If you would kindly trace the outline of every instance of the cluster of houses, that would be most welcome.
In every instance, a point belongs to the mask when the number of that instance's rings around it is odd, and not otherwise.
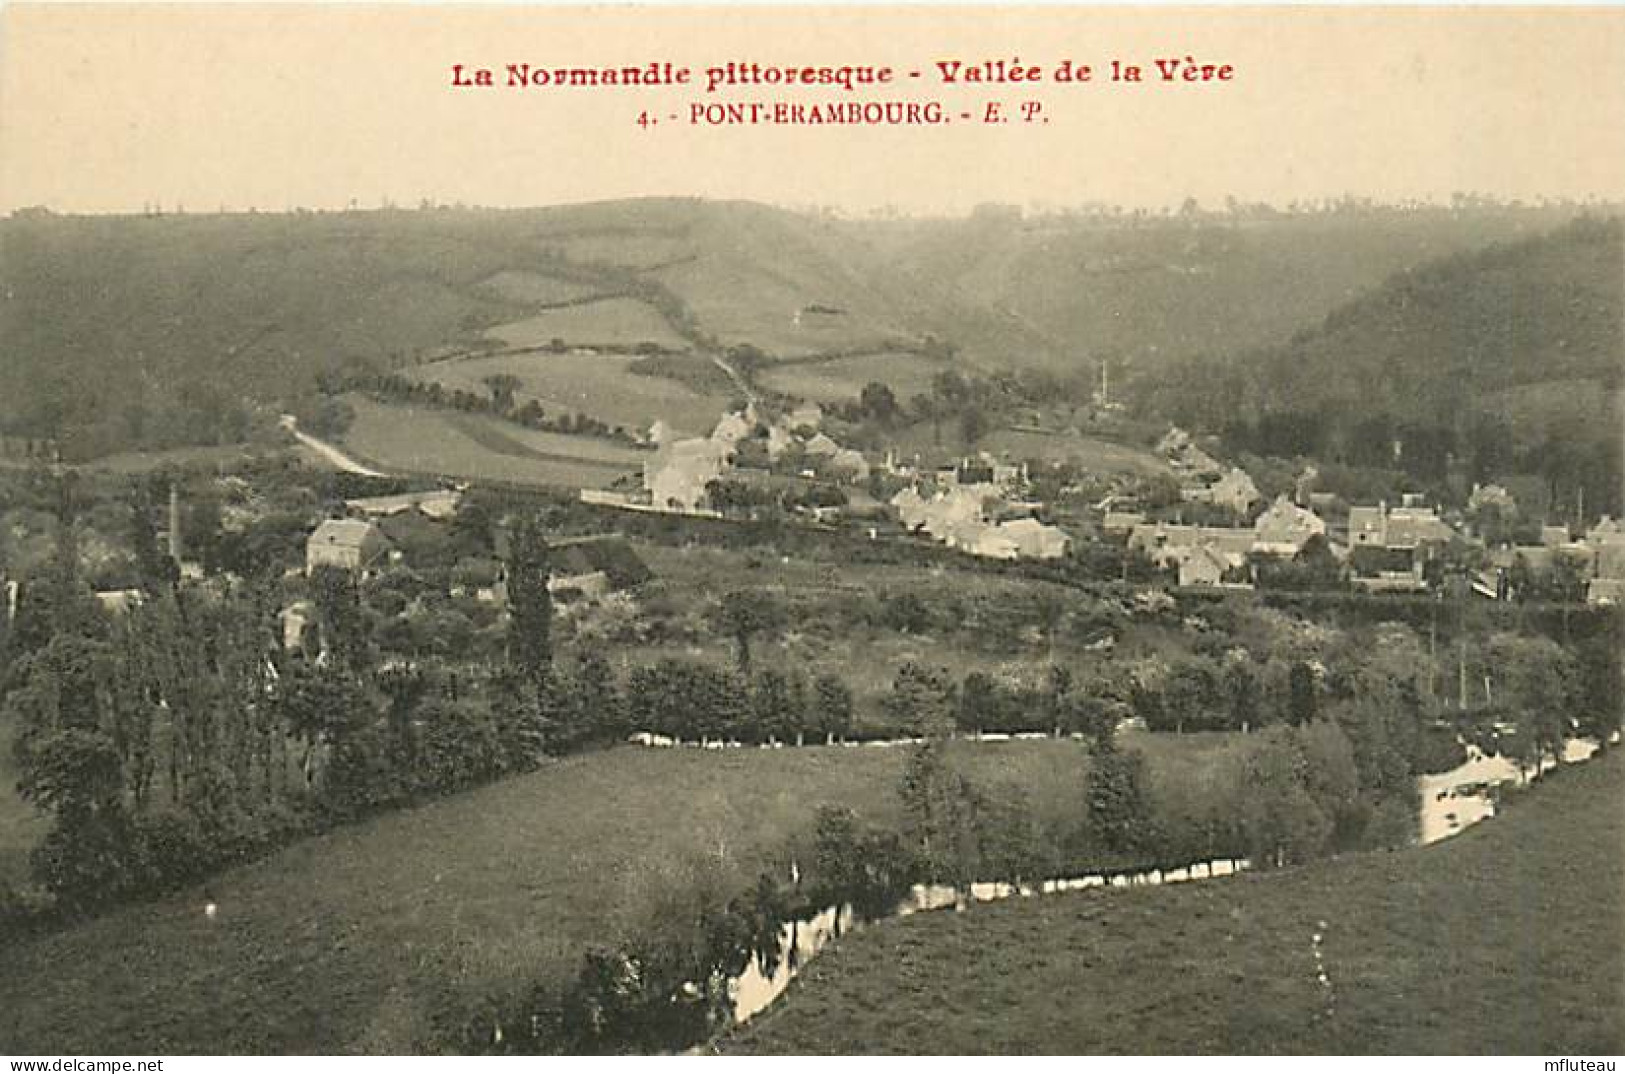
[[[1614,605],[1625,603],[1625,523],[1606,516],[1578,539],[1573,539],[1565,526],[1541,526],[1540,543],[1532,545],[1510,545],[1493,549],[1489,552],[1489,567],[1473,577],[1473,588],[1483,596],[1504,600],[1516,596],[1515,585],[1520,569],[1537,573],[1562,572],[1584,581],[1586,601],[1593,604]]]
[[[598,490],[582,490],[583,502],[674,513],[716,515],[711,493],[714,481],[727,477],[751,478],[777,474],[840,485],[861,485],[870,478],[870,464],[860,451],[841,445],[821,429],[822,411],[815,403],[775,412],[753,401],[742,410],[725,413],[707,437],[678,438],[664,422],[656,422],[646,438],[656,449],[643,467],[642,488],[632,493]]]
[[[1251,583],[1253,558],[1261,555],[1291,560],[1301,554],[1312,538],[1326,536],[1326,524],[1319,516],[1281,496],[1248,527],[1202,526],[1128,519],[1121,515],[1111,521],[1113,529],[1128,523],[1127,547],[1142,554],[1161,568],[1176,570],[1180,585],[1242,585]]]
[[[1111,497],[1101,503],[1103,534],[1122,540],[1160,567],[1177,572],[1180,585],[1250,586],[1262,561],[1298,559],[1317,536],[1354,587],[1369,592],[1422,592],[1429,587],[1429,567],[1454,540],[1477,541],[1416,495],[1405,495],[1400,503],[1342,506],[1334,497],[1314,491],[1316,474],[1311,466],[1298,481],[1293,497],[1280,496],[1247,526],[1207,526],[1153,521]],[[1542,526],[1538,544],[1501,544],[1484,548],[1487,565],[1469,578],[1473,591],[1489,599],[1513,599],[1520,570],[1545,574],[1560,566],[1584,583],[1587,602],[1612,605],[1625,600],[1625,524],[1606,517],[1582,537],[1574,540],[1565,526]],[[1242,518],[1249,515],[1261,496],[1245,470],[1223,467],[1176,428],[1159,441],[1158,450],[1181,481],[1181,501],[1219,506]],[[1499,485],[1475,486],[1467,506],[1468,518],[1490,507],[1510,518],[1517,510],[1511,494]]]
[[[742,411],[726,413],[706,439],[669,440],[658,445],[654,456],[644,467],[644,488],[651,504],[664,509],[692,512],[708,507],[711,482],[728,475],[778,472],[840,484],[858,484],[869,479],[869,465],[860,452],[840,445],[820,429],[823,414],[818,406],[809,403],[786,412],[770,413],[753,402]]]
[[[1025,467],[1003,464],[986,454],[938,469],[927,479],[888,460],[888,470],[901,476],[912,477],[916,481],[893,496],[889,503],[908,532],[929,536],[951,547],[974,555],[1002,559],[1046,559],[1064,557],[1071,547],[1071,537],[1058,527],[1040,522],[1033,513],[1044,506],[1027,501],[1022,496],[1029,480]]]

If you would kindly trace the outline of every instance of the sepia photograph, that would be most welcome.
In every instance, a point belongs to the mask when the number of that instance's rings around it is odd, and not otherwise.
[[[465,1066],[492,1056],[1530,1056],[1528,1071],[1614,1071],[1625,1031],[1625,7],[32,3],[0,7],[0,1050],[11,1072],[204,1072],[193,1057],[414,1056]]]

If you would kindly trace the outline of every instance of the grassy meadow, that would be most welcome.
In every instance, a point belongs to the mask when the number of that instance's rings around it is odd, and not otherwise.
[[[756,377],[768,389],[798,396],[819,403],[852,401],[858,398],[864,386],[872,381],[881,381],[889,386],[898,400],[905,403],[917,394],[930,394],[932,377],[951,366],[908,352],[883,352],[813,361],[793,362],[766,367]]]
[[[466,1010],[549,972],[573,972],[584,946],[638,920],[687,861],[709,856],[746,883],[787,838],[806,829],[819,805],[838,802],[889,822],[898,816],[895,787],[905,751],[870,747],[710,751],[625,748],[563,760],[544,770],[313,838],[161,901],[128,907],[61,932],[20,942],[5,952],[7,972],[0,977],[0,1053],[395,1052],[424,1047],[442,1010]],[[1081,810],[1085,748],[1068,740],[958,746],[961,766],[978,782],[1019,781],[1039,807],[1061,818]],[[201,912],[210,899],[220,906],[214,921]]]
[[[1166,462],[1148,449],[1092,436],[1009,428],[992,429],[973,443],[964,440],[958,420],[943,420],[939,426],[929,421],[921,421],[895,432],[890,441],[901,458],[943,459],[985,451],[1000,457],[1024,460],[1069,461],[1097,474],[1164,475],[1171,473]]]
[[[360,396],[346,396],[356,416],[343,438],[344,448],[385,471],[432,473],[464,478],[567,487],[601,487],[626,474],[640,471],[646,453],[605,439],[532,430],[485,415],[436,408],[377,403]]]
[[[486,334],[510,347],[539,347],[559,338],[573,346],[605,346],[628,347],[650,341],[665,349],[683,349],[688,345],[686,340],[674,332],[665,318],[649,305],[632,298],[607,297],[599,300],[544,310],[520,320],[492,327]]]
[[[722,1045],[730,1053],[1139,1054],[1243,1053],[1618,1054],[1625,1046],[1625,904],[1619,833],[1625,817],[1625,761],[1617,754],[1554,774],[1498,817],[1440,844],[1396,852],[1355,854],[1277,874],[1252,874],[1196,884],[1054,896],[979,906],[964,914],[936,914],[893,920],[850,937],[812,964],[779,1005]],[[1318,984],[1311,942],[1318,931],[1330,989]]]
[[[1000,429],[987,434],[980,446],[986,450],[1016,458],[1038,458],[1076,463],[1092,472],[1103,473],[1125,473],[1147,476],[1170,473],[1169,468],[1163,460],[1150,451],[1097,437],[1042,433],[1013,429]]]
[[[484,378],[502,373],[518,378],[520,384],[515,393],[520,404],[535,398],[548,414],[574,412],[642,433],[659,418],[681,432],[699,436],[710,432],[731,400],[731,394],[710,394],[670,378],[639,373],[632,367],[642,359],[626,355],[563,353],[538,352],[445,360],[402,370],[416,379],[484,395],[490,393]]]

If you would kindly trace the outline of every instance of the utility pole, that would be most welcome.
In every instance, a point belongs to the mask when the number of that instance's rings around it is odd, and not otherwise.
[[[1467,677],[1467,651],[1465,621],[1465,614],[1463,614],[1458,640],[1458,707],[1462,712],[1468,708],[1467,696],[1468,692]]]
[[[1437,699],[1438,689],[1437,642],[1439,606],[1442,602],[1443,596],[1442,586],[1435,594],[1430,622],[1429,641],[1429,673],[1428,690],[1430,698]]]
[[[168,549],[170,557],[174,560],[178,569],[182,558],[181,512],[179,499],[178,480],[172,480],[169,487],[168,508]]]

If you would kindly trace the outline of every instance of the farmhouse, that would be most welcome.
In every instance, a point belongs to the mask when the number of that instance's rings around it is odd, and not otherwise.
[[[1286,557],[1295,557],[1313,536],[1325,536],[1326,528],[1325,522],[1313,512],[1296,505],[1283,495],[1259,516],[1254,525],[1255,540],[1254,551],[1264,554]]]
[[[819,432],[805,442],[803,449],[808,456],[824,456],[833,457],[842,450],[839,444],[826,434]]]
[[[1234,552],[1223,552],[1213,543],[1202,543],[1192,550],[1178,562],[1178,585],[1185,586],[1235,584],[1245,578],[1247,567],[1246,557]]]
[[[562,595],[568,593],[594,599],[635,588],[652,578],[652,573],[627,539],[619,534],[605,534],[557,540],[551,546],[552,573],[548,583],[550,591]]]
[[[1185,501],[1205,503],[1227,509],[1238,515],[1245,515],[1260,498],[1260,494],[1250,475],[1238,468],[1231,468],[1226,474],[1210,484],[1189,486],[1181,489],[1181,496]]]
[[[1625,524],[1604,515],[1600,522],[1586,534],[1586,545],[1593,555],[1592,574],[1587,587],[1587,602],[1597,604],[1618,604],[1625,600]]]
[[[1142,553],[1159,566],[1168,567],[1176,566],[1202,545],[1212,546],[1224,555],[1244,558],[1252,551],[1256,537],[1254,530],[1247,528],[1209,527],[1163,523],[1144,523],[1134,527],[1129,536],[1129,547]]]
[[[733,452],[732,443],[715,439],[691,439],[672,442],[661,446],[644,466],[644,482],[654,506],[661,509],[691,511],[699,509],[708,502],[707,485],[728,470]]]
[[[329,519],[322,522],[312,533],[306,542],[306,574],[312,573],[319,567],[329,566],[365,574],[381,563],[388,549],[388,542],[376,526],[364,520]]]
[[[1000,534],[1012,541],[1020,558],[1048,559],[1062,557],[1067,553],[1072,539],[1060,528],[1043,524],[1033,518],[1023,518],[1000,523],[997,528]]]
[[[1157,444],[1156,451],[1163,456],[1174,470],[1198,477],[1206,475],[1216,476],[1223,473],[1223,468],[1209,455],[1196,444],[1187,432],[1176,427],[1171,429]]]
[[[1384,501],[1375,506],[1354,506],[1349,509],[1348,527],[1349,559],[1355,587],[1371,591],[1420,591],[1426,588],[1424,569],[1440,548],[1454,537],[1454,531],[1429,507],[1419,505],[1409,495],[1404,506],[1390,508]]]
[[[1384,501],[1375,506],[1352,506],[1349,512],[1348,527],[1350,548],[1367,546],[1391,549],[1417,549],[1432,544],[1446,544],[1454,535],[1454,531],[1429,507],[1408,503],[1403,506],[1391,508]]]
[[[711,434],[711,440],[721,444],[734,445],[753,433],[758,423],[756,415],[753,407],[749,407],[743,412],[729,412],[721,418]]]
[[[894,496],[891,504],[898,510],[900,518],[908,529],[921,531],[946,542],[957,528],[970,524],[980,525],[985,522],[984,498],[978,494],[961,489],[940,493],[930,499],[925,499],[912,489],[906,489]]]

